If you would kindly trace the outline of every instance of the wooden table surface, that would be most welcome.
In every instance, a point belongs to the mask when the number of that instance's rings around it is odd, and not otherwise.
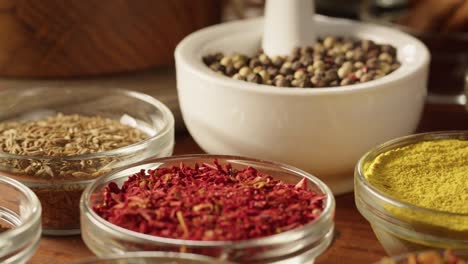
[[[317,259],[316,263],[321,264],[348,263],[372,263],[384,256],[385,252],[374,235],[367,221],[360,215],[355,206],[353,194],[347,194],[336,197],[336,214],[335,218],[336,238],[333,244],[322,256]],[[46,264],[65,263],[87,257],[92,256],[92,254],[86,247],[79,236],[71,236],[69,237],[43,237],[36,253],[32,258],[29,263],[36,264]],[[437,107],[428,108],[426,107],[419,131],[425,131],[447,129],[468,129],[468,114],[464,113],[458,109],[455,113],[451,108],[452,113],[447,113],[447,108],[442,109]],[[196,144],[188,134],[177,134],[176,139],[175,154],[182,154],[201,153],[202,151]]]

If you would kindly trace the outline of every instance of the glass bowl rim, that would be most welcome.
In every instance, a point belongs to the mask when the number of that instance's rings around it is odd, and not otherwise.
[[[390,256],[384,257],[398,262],[395,263],[397,264],[402,260],[406,258],[410,255],[415,254],[417,255],[422,253],[431,252],[436,252],[440,255],[443,255],[444,253],[447,249],[425,249],[427,250],[423,250],[413,251],[405,253],[392,256]],[[460,249],[448,249],[451,251],[456,255],[459,252],[468,256],[468,250]],[[373,263],[374,264],[385,264],[382,260],[382,259],[378,261]]]
[[[286,164],[258,159],[239,156],[227,155],[193,154],[187,155],[179,155],[168,157],[151,159],[136,163],[99,178],[91,184],[87,186],[81,197],[80,204],[80,210],[82,214],[86,214],[90,220],[100,225],[100,228],[104,228],[127,239],[142,241],[148,241],[154,243],[162,243],[177,246],[216,247],[230,246],[236,248],[282,244],[289,240],[293,241],[301,238],[305,236],[290,236],[303,230],[308,234],[316,230],[318,226],[322,226],[330,221],[334,222],[333,218],[335,207],[335,199],[329,187],[318,178],[302,170]],[[131,168],[137,166],[154,163],[163,163],[173,161],[191,160],[192,159],[215,159],[243,161],[257,163],[273,167],[284,169],[299,176],[305,177],[322,191],[326,196],[326,203],[322,212],[319,217],[307,224],[281,233],[264,237],[246,240],[232,241],[211,241],[189,240],[169,238],[144,234],[126,229],[111,223],[105,220],[98,215],[90,208],[89,201],[90,196],[98,185],[104,184],[107,180],[120,172]],[[328,233],[328,229],[324,234]]]
[[[365,190],[378,199],[399,208],[405,208],[425,213],[444,215],[448,217],[468,217],[468,213],[456,213],[426,208],[398,200],[395,198],[378,189],[368,182],[364,175],[363,168],[364,163],[368,160],[371,155],[377,154],[381,154],[383,149],[391,149],[397,145],[403,143],[408,143],[413,144],[417,142],[428,141],[443,139],[457,139],[457,136],[466,136],[468,141],[468,131],[460,130],[454,130],[452,131],[442,131],[430,132],[414,134],[396,138],[388,141],[375,147],[363,155],[359,160],[356,166],[356,178],[363,186]],[[414,142],[411,140],[419,140]]]
[[[28,203],[31,207],[31,212],[26,218],[21,220],[21,224],[10,229],[0,233],[0,240],[10,240],[15,237],[22,233],[26,232],[36,223],[40,221],[42,212],[42,207],[40,202],[38,198],[34,192],[26,186],[20,182],[14,179],[4,176],[0,174],[0,184],[5,184],[10,186],[21,192],[26,198]]]
[[[116,88],[109,88],[105,90],[110,94],[115,94],[139,100],[147,103],[161,112],[164,121],[164,125],[160,131],[154,135],[136,143],[126,146],[106,151],[84,154],[67,156],[21,155],[7,153],[0,151],[0,158],[9,159],[15,159],[19,160],[30,159],[49,161],[77,161],[91,159],[102,158],[132,153],[144,149],[146,145],[150,142],[161,140],[166,137],[169,132],[173,129],[175,121],[172,113],[168,107],[160,101],[153,97],[147,94],[126,89]],[[33,88],[29,88],[21,91],[21,93],[34,91],[37,93],[42,91],[53,90],[61,90],[65,91],[72,88],[60,87],[35,87]],[[19,90],[12,88],[8,88],[0,90],[0,97],[5,93]],[[80,91],[93,90],[93,86],[86,88],[79,88]]]
[[[177,261],[177,259],[182,258],[182,260],[194,260],[203,262],[205,261],[209,263],[220,263],[219,260],[208,256],[190,253],[171,252],[163,251],[134,251],[130,252],[126,252],[125,254],[113,254],[105,255],[101,257],[88,257],[84,259],[70,263],[73,264],[93,264],[96,260],[99,264],[99,261],[114,260],[120,260],[140,258],[145,258],[153,259],[151,258],[170,257],[175,257]],[[228,262],[224,261],[222,263],[230,264],[233,262]]]

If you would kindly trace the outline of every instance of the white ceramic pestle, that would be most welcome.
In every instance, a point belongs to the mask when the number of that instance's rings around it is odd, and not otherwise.
[[[289,55],[294,48],[300,46],[309,46],[315,43],[314,24],[313,18],[315,11],[315,7],[314,0],[267,0],[265,7],[262,47],[265,53],[270,56],[281,55]]]

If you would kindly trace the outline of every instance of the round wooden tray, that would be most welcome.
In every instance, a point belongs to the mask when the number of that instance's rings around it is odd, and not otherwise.
[[[0,0],[0,36],[4,36],[0,42],[0,76],[33,77],[71,77],[112,73],[138,70],[160,65],[171,64],[173,59],[173,51],[176,45],[184,36],[197,29],[219,22],[220,18],[221,0],[199,0],[195,1],[185,0],[158,1],[152,0],[42,0]]]

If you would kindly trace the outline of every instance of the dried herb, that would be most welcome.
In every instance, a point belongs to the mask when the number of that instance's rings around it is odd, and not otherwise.
[[[301,180],[297,185],[287,184],[275,179],[271,176],[262,173],[251,167],[240,170],[233,169],[230,164],[222,166],[215,161],[213,165],[205,163],[190,168],[182,164],[178,167],[163,167],[134,174],[119,188],[116,183],[110,183],[102,193],[103,202],[94,208],[95,212],[108,221],[124,228],[138,232],[157,236],[193,240],[216,240],[230,241],[257,238],[276,234],[302,226],[314,220],[322,213],[324,196],[306,188],[306,179]]]
[[[81,159],[67,159],[67,157],[79,155],[103,152],[127,146],[146,139],[148,135],[138,129],[122,124],[117,120],[96,116],[70,115],[59,114],[36,120],[0,123],[0,152],[24,156],[20,158],[10,158],[0,157],[0,171],[8,173],[11,177],[21,181],[30,186],[38,197],[43,207],[42,220],[44,229],[79,229],[79,200],[85,185],[76,181],[93,179],[110,171],[114,163],[118,161],[116,157],[105,157]]]
[[[57,114],[57,115],[33,121],[9,122],[0,123],[0,151],[6,153],[27,156],[39,156],[54,157],[71,156],[102,152],[130,145],[146,139],[148,135],[138,129],[122,124],[117,120],[96,116],[69,115]],[[74,178],[92,178],[99,175],[96,168],[102,167],[102,161],[77,161],[71,161],[55,164],[49,164],[41,162],[28,162],[28,160],[16,160],[12,164],[18,171],[30,176],[45,178],[69,177]]]

